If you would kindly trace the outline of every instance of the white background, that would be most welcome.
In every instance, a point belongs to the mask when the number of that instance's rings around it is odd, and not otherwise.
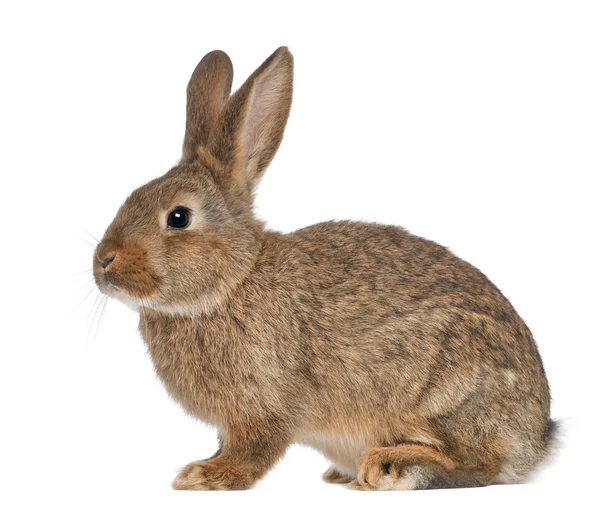
[[[597,2],[564,1],[442,2],[251,2],[139,2],[2,2],[0,9],[1,312],[0,325],[0,494],[3,504],[59,503],[64,504],[281,504],[289,500],[345,503],[435,504],[447,500],[470,504],[523,504],[549,498],[582,498],[597,480],[599,259],[597,174],[600,167],[600,16]],[[206,52],[218,48],[227,51],[235,64],[235,88],[279,45],[289,45],[296,62],[295,97],[284,141],[259,190],[256,212],[274,229],[289,231],[321,220],[349,218],[400,224],[415,233],[440,242],[484,271],[511,300],[536,335],[552,388],[554,416],[565,421],[563,452],[531,485],[490,487],[485,489],[396,493],[358,493],[319,481],[328,463],[313,450],[293,446],[280,464],[251,491],[231,493],[174,492],[169,484],[180,466],[211,454],[216,447],[215,431],[186,416],[161,388],[137,331],[136,315],[116,301],[109,301],[100,324],[94,292],[74,311],[90,290],[92,248],[85,241],[101,236],[120,204],[135,187],[163,173],[177,162],[184,132],[185,86],[195,65]]]

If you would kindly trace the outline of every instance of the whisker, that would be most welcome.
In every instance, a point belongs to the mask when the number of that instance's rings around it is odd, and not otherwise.
[[[91,309],[86,318],[87,319],[89,320],[90,317],[98,300],[102,294],[100,293],[102,292],[98,292],[98,293],[94,302]]]
[[[94,323],[96,320],[96,318],[100,309],[102,305],[103,298],[100,298],[100,300],[98,304],[97,304],[95,308],[93,317],[90,326],[88,333],[88,340],[90,336],[94,327]]]
[[[103,303],[102,307],[96,328],[96,332],[93,340],[97,340],[98,333],[104,316],[108,301],[108,295],[105,295],[102,302]]]
[[[75,237],[87,244],[95,250],[96,246],[96,245],[88,241],[88,240],[81,237],[77,235],[74,235],[74,237]]]
[[[87,318],[88,322],[91,316],[92,316],[89,328],[86,337],[86,343],[89,342],[97,312],[100,306],[101,299],[102,295],[103,294],[99,293],[95,300],[91,310]]]
[[[73,274],[73,276],[77,276],[89,273],[93,271],[93,268],[90,268],[83,271]]]
[[[99,244],[100,242],[97,238],[90,233],[88,232],[86,232],[89,236]]]
[[[68,318],[73,315],[73,314],[89,297],[94,291],[97,287],[94,285],[90,291],[87,294],[68,315],[67,318]]]
[[[92,277],[86,282],[82,285],[81,286],[82,289],[88,287],[91,283],[95,283],[95,279]]]

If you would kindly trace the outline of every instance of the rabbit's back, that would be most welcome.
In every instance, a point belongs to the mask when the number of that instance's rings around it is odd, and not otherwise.
[[[423,412],[438,415],[453,404],[460,403],[470,390],[480,386],[482,377],[492,377],[501,384],[510,383],[512,389],[526,389],[547,409],[547,387],[540,358],[530,332],[509,302],[481,272],[436,243],[417,237],[398,227],[357,222],[327,222],[302,229],[286,236],[267,237],[265,243],[266,258],[273,254],[274,281],[271,285],[277,301],[288,300],[293,332],[307,354],[313,354],[306,371],[321,366],[325,374],[338,364],[345,367],[350,384],[358,382],[357,372],[364,371],[363,379],[376,387],[396,373],[395,382],[402,387],[405,406],[414,409],[417,402]],[[446,396],[449,405],[445,408],[432,399],[437,394]],[[269,303],[263,291],[262,302]]]

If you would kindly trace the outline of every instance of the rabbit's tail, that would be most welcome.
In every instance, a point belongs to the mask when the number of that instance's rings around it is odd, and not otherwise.
[[[546,451],[551,454],[555,451],[559,441],[559,437],[561,432],[561,425],[558,421],[553,419],[549,419],[546,428],[544,435],[544,440],[546,447]]]
[[[553,419],[548,419],[546,427],[540,445],[533,445],[528,441],[522,441],[515,447],[519,449],[507,457],[500,472],[493,480],[492,483],[520,483],[526,481],[541,468],[543,468],[556,454],[560,446],[561,423]]]
[[[549,419],[546,428],[544,435],[545,451],[545,455],[541,463],[542,466],[552,460],[557,454],[561,446],[561,438],[563,431],[563,424],[557,420]]]

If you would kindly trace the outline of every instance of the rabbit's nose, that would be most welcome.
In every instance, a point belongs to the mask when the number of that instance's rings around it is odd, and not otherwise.
[[[100,260],[99,261],[102,267],[105,269],[112,263],[116,256],[115,254],[113,254],[106,256],[104,259]]]

